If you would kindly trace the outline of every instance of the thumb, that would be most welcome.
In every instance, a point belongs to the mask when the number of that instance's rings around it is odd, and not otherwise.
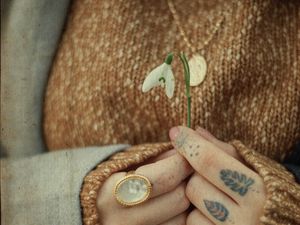
[[[214,156],[219,151],[215,148],[213,144],[201,136],[195,131],[189,128],[182,126],[178,126],[172,128],[169,132],[170,138],[174,147],[178,152],[180,154],[186,159],[193,168],[197,172],[201,173],[202,165],[199,165],[199,163],[205,160],[205,165],[210,165],[210,156]]]
[[[190,146],[188,145],[192,145],[198,142],[197,138],[198,139],[202,139],[206,141],[208,141],[206,139],[201,136],[195,131],[187,127],[181,126],[177,126],[170,129],[169,134],[170,138],[175,149],[184,156],[193,152],[190,152]]]
[[[172,143],[176,150],[187,160],[194,170],[201,174],[206,172],[207,166],[219,165],[218,166],[224,162],[230,163],[233,161],[233,157],[228,154],[223,150],[222,150],[217,146],[200,135],[192,129],[182,126],[178,126],[172,128],[169,133]]]

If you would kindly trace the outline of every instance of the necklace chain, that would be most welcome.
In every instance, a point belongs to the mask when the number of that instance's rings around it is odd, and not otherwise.
[[[196,53],[196,52],[200,51],[209,44],[221,26],[221,25],[223,22],[225,17],[224,12],[220,20],[216,23],[215,28],[209,38],[202,43],[202,46],[198,47],[194,46],[190,41],[182,26],[180,22],[180,19],[174,4],[173,1],[174,0],[167,0],[168,6],[169,9],[173,17],[174,21],[176,25],[179,30],[180,34],[182,37],[187,46],[192,50],[192,53]]]

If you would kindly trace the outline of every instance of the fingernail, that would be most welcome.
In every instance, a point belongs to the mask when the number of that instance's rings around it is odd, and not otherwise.
[[[174,127],[170,129],[169,134],[170,138],[172,141],[176,140],[176,139],[178,136],[179,132],[179,128],[178,127]]]

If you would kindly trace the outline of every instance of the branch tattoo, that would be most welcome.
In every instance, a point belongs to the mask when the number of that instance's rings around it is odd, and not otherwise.
[[[216,219],[222,222],[226,221],[227,217],[228,217],[229,213],[228,209],[222,204],[218,202],[214,201],[204,200],[204,203],[206,208],[210,214],[212,216]]]
[[[244,196],[248,191],[250,186],[254,184],[254,179],[250,178],[248,178],[245,174],[234,171],[227,169],[225,170],[221,170],[220,173],[220,177],[221,179],[224,183],[227,186],[233,191],[238,193],[239,195]]]

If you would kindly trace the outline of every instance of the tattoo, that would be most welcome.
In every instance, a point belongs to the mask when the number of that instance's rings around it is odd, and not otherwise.
[[[197,143],[197,140],[194,140],[192,136],[191,138],[190,135],[183,131],[179,131],[181,132],[178,135],[178,136],[174,142],[175,146],[179,151],[180,152],[190,157],[197,156],[199,155],[199,152],[200,144]]]
[[[186,150],[187,146],[185,146],[187,143],[188,134],[186,134],[181,131],[180,132],[178,136],[175,141],[176,148],[180,149],[178,150],[184,153],[185,154],[186,154]]]
[[[176,139],[175,143],[178,148],[180,148],[184,146],[186,142],[186,140],[188,136],[187,134],[183,134],[183,133],[181,130],[177,138]]]
[[[204,203],[206,208],[211,215],[216,219],[222,222],[226,221],[227,218],[229,214],[229,212],[225,206],[218,202],[206,200],[204,200]]]
[[[239,193],[239,195],[243,196],[248,192],[249,188],[253,183],[254,185],[254,179],[250,178],[246,178],[248,177],[246,175],[242,173],[238,173],[237,171],[233,171],[228,169],[224,170],[221,170],[220,174],[220,178],[222,179],[226,186],[227,186],[233,191]]]

